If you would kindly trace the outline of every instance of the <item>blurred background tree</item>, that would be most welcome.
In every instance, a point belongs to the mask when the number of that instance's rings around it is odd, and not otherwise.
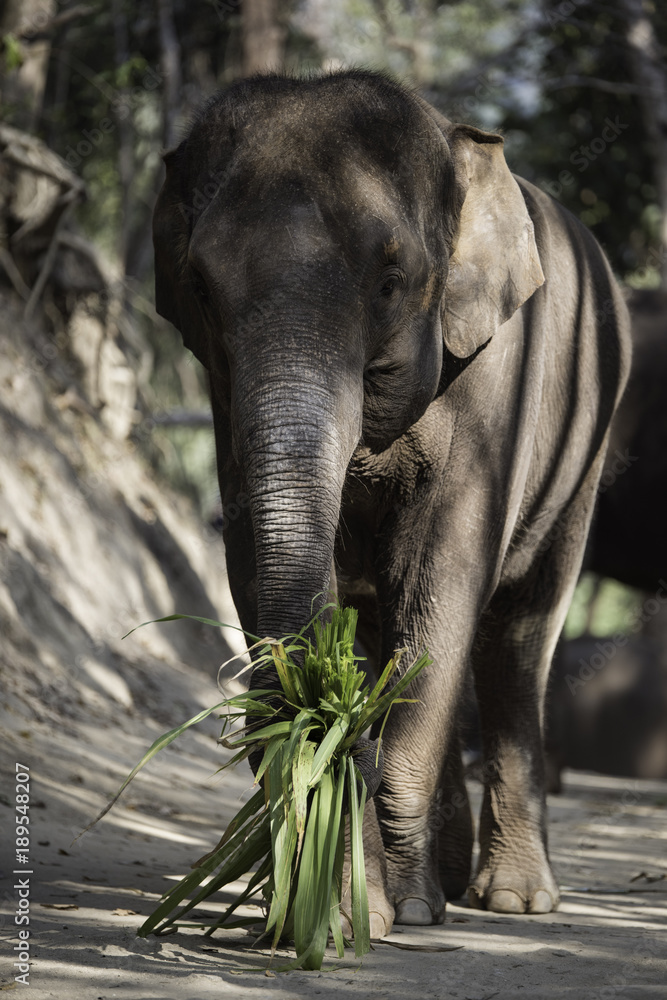
[[[137,435],[158,470],[195,496],[205,517],[210,515],[217,493],[211,432],[196,429],[197,414],[207,409],[205,378],[198,364],[183,350],[177,333],[153,311],[151,215],[163,175],[160,151],[177,143],[187,120],[201,100],[240,76],[270,68],[297,72],[353,66],[386,71],[417,88],[451,118],[504,132],[510,166],[557,198],[591,228],[605,248],[619,277],[632,286],[667,288],[667,6],[648,0],[339,0],[23,0],[0,2],[0,80],[3,121],[40,137],[85,181],[89,198],[78,210],[78,225],[105,258],[120,303],[142,347],[144,369],[143,404],[150,421],[139,421]],[[174,417],[173,410],[188,410],[187,418]]]
[[[387,71],[418,88],[452,118],[504,131],[511,166],[558,198],[596,232],[623,280],[656,285],[662,280],[667,211],[667,7],[644,0],[501,0],[479,0],[439,3],[435,0],[204,0],[86,0],[5,0],[0,16],[3,120],[39,135],[83,177],[91,194],[80,220],[125,276],[142,283],[151,278],[150,216],[162,174],[160,150],[175,144],[187,119],[202,99],[240,76],[281,66],[291,71],[357,66]]]

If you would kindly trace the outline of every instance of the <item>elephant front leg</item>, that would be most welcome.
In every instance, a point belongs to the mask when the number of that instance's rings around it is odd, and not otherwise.
[[[472,844],[472,825],[461,769],[451,764],[458,753],[458,741],[454,738],[456,709],[461,686],[456,667],[443,656],[438,656],[436,646],[426,639],[425,644],[434,660],[413,684],[406,695],[419,700],[414,704],[397,704],[391,711],[383,744],[385,759],[383,780],[375,800],[386,853],[388,898],[395,908],[395,921],[399,923],[425,925],[444,922],[447,890],[454,897],[460,895],[469,879]]]
[[[365,869],[369,909],[370,933],[371,940],[379,940],[391,932],[395,915],[393,906],[387,894],[387,866],[384,848],[375,809],[375,802],[373,798],[366,803],[363,822],[363,834]],[[341,907],[343,932],[348,938],[352,938],[351,909],[351,881],[349,843],[349,824],[346,824],[346,850],[342,882],[343,890]]]

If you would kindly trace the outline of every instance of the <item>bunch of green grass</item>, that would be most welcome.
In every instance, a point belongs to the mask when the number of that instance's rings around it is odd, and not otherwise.
[[[227,708],[220,742],[237,751],[225,768],[253,754],[255,761],[261,757],[255,780],[264,783],[236,815],[215,849],[195,864],[194,870],[173,887],[138,931],[140,937],[184,925],[205,927],[208,936],[220,927],[233,928],[257,922],[234,915],[239,906],[262,896],[268,911],[266,933],[272,935],[272,957],[281,938],[294,938],[296,958],[289,968],[320,969],[330,931],[339,957],[343,956],[345,943],[341,928],[341,906],[346,825],[344,804],[349,811],[351,913],[345,914],[353,929],[355,954],[358,958],[370,949],[369,917],[361,830],[367,789],[355,766],[355,745],[367,728],[384,716],[380,737],[391,705],[408,700],[399,696],[429,661],[425,652],[387,689],[399,668],[401,653],[394,656],[371,691],[353,650],[357,611],[329,604],[332,621],[313,620],[314,644],[301,633],[279,642],[267,639],[255,666],[273,666],[281,688],[252,690],[210,708],[158,739],[126,780],[119,793],[147,761],[189,727],[221,707]],[[219,890],[251,871],[247,887],[215,922],[183,922],[183,916]],[[227,735],[230,724],[245,718],[244,728]]]

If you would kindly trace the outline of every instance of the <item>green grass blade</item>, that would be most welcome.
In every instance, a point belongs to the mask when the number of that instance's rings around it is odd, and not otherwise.
[[[185,878],[167,895],[162,903],[139,929],[138,935],[144,937],[160,924],[159,930],[173,923],[228,883],[236,880],[264,858],[271,845],[268,813],[264,814],[254,828],[233,853],[229,855],[216,875],[205,885],[173,916],[169,916],[178,904],[210,875],[212,869],[206,865],[198,868]]]
[[[216,773],[223,771],[235,765],[248,757],[252,749],[245,747],[240,750],[229,760],[217,769]],[[223,745],[227,745],[225,741],[219,740],[218,742]]]
[[[264,860],[259,868],[251,877],[246,888],[230,905],[216,921],[209,925],[205,936],[211,936],[214,931],[222,927],[240,926],[249,922],[257,923],[261,920],[260,916],[249,918],[241,918],[241,923],[235,922],[231,926],[228,922],[230,917],[240,906],[257,893],[262,882],[272,873],[272,859],[270,853]]]
[[[334,849],[328,860],[331,869],[330,886],[329,925],[332,933],[338,957],[343,957],[344,951],[344,943],[341,925],[340,908],[342,889],[342,881],[345,847],[345,825],[342,808],[343,804],[347,768],[346,759],[344,758],[339,762],[336,783],[336,793],[334,809],[332,820],[332,841]]]
[[[272,949],[272,955],[280,938],[287,914],[290,894],[292,863],[297,842],[295,808],[284,782],[283,775],[287,748],[283,745],[279,754],[275,755],[268,769],[270,792],[270,804],[269,804],[273,877],[273,892],[267,926],[267,931],[275,927]]]
[[[332,777],[332,767],[328,767],[314,791],[299,866],[297,890],[294,902],[294,929],[297,958],[301,958],[303,969],[319,969],[326,949],[329,928],[330,880],[327,871],[327,864],[332,848],[330,841],[334,839],[333,847],[334,853],[338,837],[333,838],[332,823],[334,800],[334,787]]]
[[[140,770],[161,750],[165,748],[188,728],[202,721],[227,703],[224,701],[204,710],[184,723],[155,740],[149,749],[123,782],[119,789],[113,798],[95,818],[81,832],[76,839],[91,829],[98,821],[104,817],[118,800],[123,791]]]
[[[397,668],[398,664],[398,660],[394,656],[388,663],[374,686],[368,695],[367,706],[372,707],[379,698],[391,677]]]
[[[411,666],[402,677],[398,679],[389,691],[380,697],[370,709],[367,704],[362,712],[354,734],[356,743],[357,733],[360,734],[384,714],[392,703],[418,675],[424,667],[431,663],[430,658],[424,652]],[[346,748],[350,740],[345,743]]]
[[[293,725],[292,721],[287,720],[279,723],[274,723],[245,735],[234,740],[225,740],[224,745],[230,747],[234,748],[241,745],[262,740],[268,740],[270,737],[284,734],[291,735]]]
[[[345,846],[345,823],[340,823],[331,887],[331,891],[329,917],[330,927],[338,957],[342,958],[344,954],[344,938],[342,933],[340,907],[342,894],[342,880]],[[345,772],[343,771],[339,780],[345,786]]]
[[[286,754],[283,759],[285,771],[291,772],[291,763],[297,750],[300,740],[304,734],[308,734],[315,726],[312,717],[312,711],[303,708],[291,722],[291,728],[289,741],[286,750]]]
[[[331,758],[342,742],[347,732],[348,722],[344,717],[338,717],[322,740],[313,760],[309,786],[314,787],[320,779]]]
[[[256,813],[264,806],[264,792],[260,788],[244,805],[230,822],[217,845],[209,852],[197,861],[193,867],[196,868],[202,867],[207,861],[217,855],[228,842],[235,833]]]
[[[203,617],[177,613],[149,621],[137,625],[122,637],[124,639],[140,628],[150,624],[167,622],[184,619],[195,621],[200,623],[218,627],[228,628],[240,631],[255,643],[261,641],[258,637],[244,630],[239,626],[231,625],[215,620]]]
[[[292,783],[295,807],[296,827],[298,842],[297,854],[299,854],[305,829],[307,816],[307,803],[310,777],[312,769],[312,764],[316,748],[314,743],[306,739],[307,734],[303,734],[299,746],[298,753],[295,757],[292,766]]]
[[[389,705],[383,719],[377,739],[377,748],[375,762],[375,766],[378,767],[382,739],[384,731],[392,706],[398,703],[416,703],[417,699],[408,699],[398,698],[393,701]]]
[[[268,813],[264,812],[249,819],[247,823],[230,836],[222,838],[224,842],[202,858],[193,870],[165,893],[160,904],[138,931],[139,936],[145,936],[193,891],[227,859],[238,852],[247,841],[252,830],[264,824],[268,831]]]
[[[234,714],[240,717],[249,714],[254,717],[271,716],[276,714],[276,709],[265,702],[250,697],[250,693],[242,697],[236,696],[239,701],[239,712]],[[276,693],[267,688],[263,693],[267,695]],[[232,706],[232,700],[230,699],[228,704]]]
[[[285,649],[282,643],[271,644],[271,651],[275,668],[282,687],[289,701],[295,704],[299,702],[299,696],[292,669],[292,665],[287,659]]]
[[[293,908],[295,916],[294,924],[295,944],[301,967],[308,969],[319,969],[325,953],[332,916],[332,905],[340,904],[340,883],[333,884],[338,862],[339,878],[342,873],[342,860],[339,856],[340,835],[342,826],[342,807],[345,784],[345,768],[342,762],[338,769],[339,775],[336,781],[334,763],[330,761],[314,791],[299,867],[298,884]],[[340,931],[340,915],[335,933],[338,948],[343,940]]]
[[[259,783],[264,773],[277,753],[288,737],[285,735],[273,737],[269,742],[265,750],[264,755],[255,776],[255,784]]]
[[[362,780],[361,802],[359,799],[355,765],[351,757],[347,757],[348,775],[348,798],[350,805],[350,847],[351,869],[351,904],[355,951],[355,957],[361,957],[370,950],[370,924],[365,873],[362,826],[366,794],[366,787]]]

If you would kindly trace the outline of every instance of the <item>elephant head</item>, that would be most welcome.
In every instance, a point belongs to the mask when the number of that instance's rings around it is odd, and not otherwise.
[[[180,329],[185,343],[209,370],[221,478],[235,476],[249,496],[248,561],[256,560],[255,606],[246,613],[245,627],[265,636],[299,628],[310,618],[313,596],[327,589],[346,473],[351,457],[361,443],[376,454],[392,447],[434,402],[451,357],[468,358],[482,347],[544,280],[524,199],[504,160],[501,137],[447,121],[418,98],[374,73],[346,72],[308,81],[272,76],[254,78],[212,98],[198,114],[181,144],[165,156],[166,178],[154,214],[157,311]]]

